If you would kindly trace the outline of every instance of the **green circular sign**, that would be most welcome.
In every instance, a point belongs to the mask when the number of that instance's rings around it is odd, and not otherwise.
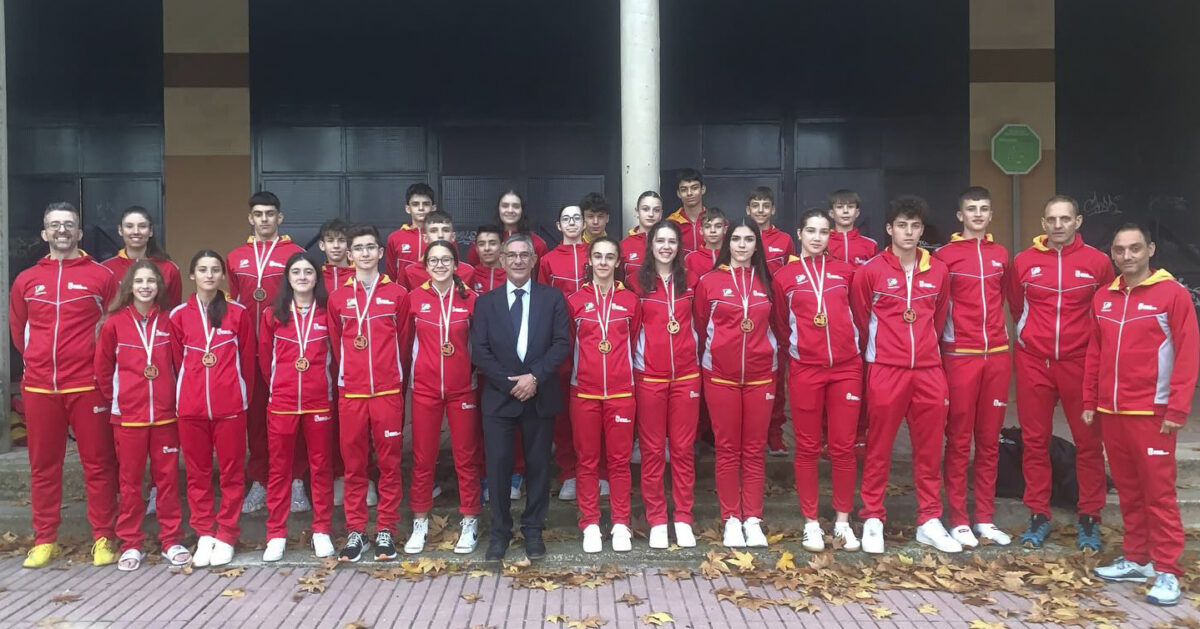
[[[1028,125],[1021,124],[1006,124],[992,137],[991,146],[991,159],[1006,175],[1026,175],[1041,161],[1041,139]]]

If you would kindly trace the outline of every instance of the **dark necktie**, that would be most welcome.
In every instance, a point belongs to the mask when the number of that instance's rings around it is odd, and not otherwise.
[[[513,328],[514,336],[519,338],[523,316],[523,296],[526,291],[521,288],[516,288],[513,292],[515,298],[510,309],[510,315]]]

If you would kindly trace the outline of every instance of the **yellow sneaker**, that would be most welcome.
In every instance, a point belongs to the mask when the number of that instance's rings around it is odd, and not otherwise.
[[[45,543],[36,545],[29,550],[23,564],[24,568],[41,568],[45,566],[53,559],[59,555],[59,546],[55,543]]]
[[[118,555],[114,545],[108,538],[103,537],[95,541],[92,548],[93,562],[93,566],[102,566],[114,564],[118,561]]]

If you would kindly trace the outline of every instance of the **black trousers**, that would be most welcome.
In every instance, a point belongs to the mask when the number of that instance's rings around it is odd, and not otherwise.
[[[519,428],[521,432],[525,462],[526,505],[521,517],[521,526],[523,531],[544,529],[550,497],[550,473],[554,418],[537,416],[536,405],[531,402],[524,405],[523,415],[516,417],[484,416],[482,423],[486,461],[486,475],[489,480],[489,504],[491,516],[490,535],[511,539],[513,522],[510,507],[509,483],[514,467],[514,431]]]

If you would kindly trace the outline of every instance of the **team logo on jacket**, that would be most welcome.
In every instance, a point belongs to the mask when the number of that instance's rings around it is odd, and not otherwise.
[[[1030,268],[1030,277],[1039,277],[1042,273],[1042,269],[1038,265]]]
[[[431,311],[431,304],[427,303],[423,303],[420,308],[420,312],[423,313],[427,313]]]
[[[235,334],[234,331],[222,328],[218,328],[215,332],[215,334],[220,336],[222,335],[226,336]]]
[[[617,413],[614,418],[615,423],[622,424],[632,423],[632,419],[621,415]]]
[[[1095,279],[1094,276],[1084,271],[1083,271],[1077,269],[1074,271],[1074,275],[1076,278]]]
[[[156,331],[155,336],[158,337],[170,337],[170,333],[166,332],[159,330],[161,331]]]
[[[243,268],[248,267],[250,263],[249,259],[241,259],[238,265],[239,268]]]
[[[1003,268],[1004,264],[996,260],[991,260],[991,266],[995,268]]]
[[[455,307],[451,309],[453,313],[469,313],[468,309],[457,307]]]
[[[332,420],[332,415],[328,415],[314,414],[313,419],[314,423],[324,422]]]
[[[1112,302],[1108,301],[1102,303],[1101,308],[1101,312],[1110,312],[1112,309]]]
[[[753,296],[757,297],[761,297],[765,298],[767,295],[764,293],[757,290],[753,291]]]
[[[269,260],[271,261],[268,261],[268,266],[276,268],[285,268],[285,264],[279,263],[273,260]]]
[[[411,250],[411,246],[408,244],[403,244],[401,247],[401,252],[404,253],[409,253]]]
[[[804,274],[800,274],[795,276],[795,280],[798,284],[802,284],[806,282],[807,280],[806,276]]]
[[[768,246],[768,253],[781,253],[784,251],[780,248],[772,246]]]
[[[1168,451],[1156,449],[1152,447],[1147,447],[1147,456],[1169,456],[1171,453]]]
[[[390,438],[399,437],[402,433],[399,431],[391,431],[385,429],[383,435],[386,438]]]
[[[395,305],[395,303],[391,300],[386,299],[381,297],[376,297],[376,305]]]
[[[765,399],[768,400],[774,400],[775,398],[774,394],[767,392],[766,395]]]
[[[733,296],[733,292],[731,288],[724,288],[722,291],[722,296],[725,297],[729,297]]]
[[[34,296],[37,297],[43,295],[47,292],[45,285],[39,284],[34,287]]]
[[[866,258],[858,257],[857,256],[854,258],[856,265],[860,265],[866,262]]]
[[[67,288],[71,290],[89,290],[86,286],[74,283],[75,282],[68,282]]]
[[[94,406],[92,410],[94,414],[100,414],[108,411],[109,409],[107,407],[101,406]]]
[[[833,273],[827,273],[826,276],[827,278],[832,279],[842,280],[845,279],[841,276]]]
[[[1137,305],[1137,311],[1157,311],[1157,307],[1152,305],[1141,303],[1139,302]]]
[[[585,311],[588,312],[594,311],[595,307],[594,303],[590,302],[586,302],[585,305]]]
[[[1007,403],[1008,402],[997,399],[993,399],[993,406],[998,408],[1007,407]]]
[[[627,312],[629,310],[619,304],[617,304],[613,303],[611,307],[612,310],[619,311]]]
[[[692,399],[696,399],[700,398],[700,393],[694,390],[690,390],[692,391],[689,391],[689,398]]]
[[[323,331],[327,331],[328,327],[318,324],[314,324],[314,329],[317,330]]]
[[[346,303],[346,307],[349,308],[357,308],[357,303],[355,298],[347,298]]]
[[[887,280],[887,289],[893,289],[898,287],[899,283],[897,279],[890,276]]]
[[[178,447],[163,446],[161,449],[163,454],[171,454],[178,453],[179,451]]]
[[[937,287],[933,284],[919,279],[918,284],[919,288],[928,288],[932,289]]]
[[[636,252],[631,252],[629,255],[629,261],[633,261],[638,259],[638,253]]]
[[[846,400],[849,401],[861,401],[861,398],[858,396],[856,396],[852,393],[847,391],[846,396]]]
[[[470,403],[465,402],[461,403],[461,409],[464,410],[472,410],[476,408],[476,405]]]

